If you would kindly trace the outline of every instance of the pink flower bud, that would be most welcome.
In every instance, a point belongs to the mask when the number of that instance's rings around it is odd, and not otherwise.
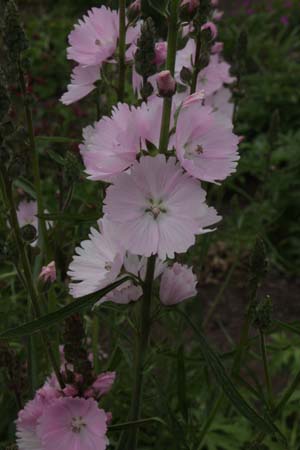
[[[78,394],[78,390],[75,386],[71,385],[66,385],[66,386],[63,390],[63,392],[66,396],[71,397],[76,396]]]
[[[181,7],[184,7],[186,5],[188,12],[190,13],[194,12],[196,8],[200,5],[200,1],[198,0],[182,0],[181,5]]]
[[[196,286],[197,282],[197,279],[191,268],[187,267],[186,265],[182,265],[178,263],[174,263],[174,265],[165,269],[162,276],[161,280],[160,291],[160,299],[163,304],[167,306],[174,305],[181,302],[186,299],[193,297],[197,294]]]
[[[169,70],[164,70],[160,72],[159,72],[156,79],[159,93],[160,96],[165,97],[170,97],[174,95],[176,90],[176,82],[171,73]]]
[[[157,42],[155,45],[155,61],[154,59],[155,64],[160,65],[164,63],[166,59],[167,55],[167,42],[165,41],[161,41],[163,42]]]
[[[213,39],[215,39],[218,33],[216,25],[212,22],[208,22],[203,25],[202,24],[201,30],[203,31],[207,29],[209,29],[211,33]]]
[[[141,10],[141,0],[135,0],[129,7],[129,9],[134,11],[135,12],[139,13]]]
[[[85,390],[84,393],[84,397],[87,398],[93,398],[95,396],[95,392],[93,388],[89,388]]]
[[[101,396],[107,394],[110,390],[114,382],[116,377],[116,373],[114,372],[104,372],[98,376],[96,380],[93,384],[92,387],[95,392],[97,396]]]
[[[224,47],[224,43],[222,42],[215,42],[211,49],[211,51],[213,54],[217,54],[222,52]]]
[[[39,278],[46,283],[47,282],[51,282],[55,281],[56,277],[56,268],[55,263],[56,262],[52,261],[46,266],[43,266],[40,273]]]

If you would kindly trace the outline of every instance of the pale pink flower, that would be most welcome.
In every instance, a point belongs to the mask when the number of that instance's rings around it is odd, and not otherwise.
[[[38,421],[50,404],[60,396],[58,390],[52,387],[47,382],[43,387],[36,392],[34,399],[29,401],[22,410],[18,412],[18,417],[16,421],[16,433],[18,448],[21,450],[43,450],[41,442],[37,432]]]
[[[110,226],[103,218],[99,223],[99,232],[94,228],[90,229],[89,239],[81,242],[80,246],[75,249],[75,255],[69,267],[68,274],[72,280],[69,286],[70,292],[73,297],[78,297],[95,292],[105,287],[117,279],[123,263],[124,253],[115,235],[111,234]]]
[[[157,74],[157,78],[156,78],[159,95],[163,97],[169,97],[173,96],[176,90],[176,82],[171,73],[169,70],[163,70]]]
[[[28,201],[24,200],[19,203],[19,205],[17,211],[17,215],[19,226],[22,227],[26,225],[31,225],[35,227],[37,231],[38,229],[37,207],[37,202],[35,201]]]
[[[197,292],[196,287],[197,279],[191,268],[185,265],[182,265],[176,262],[172,266],[165,269],[162,275],[160,287],[160,299],[163,304],[167,306],[173,305],[178,303],[184,300],[195,296]]]
[[[232,120],[234,108],[234,104],[231,101],[231,91],[227,88],[223,87],[215,93],[205,99],[205,105],[210,106],[214,109],[213,110],[223,115],[224,120],[223,123],[228,119],[228,127],[232,129]]]
[[[156,253],[163,261],[167,256],[173,258],[175,252],[185,252],[195,241],[195,235],[205,232],[203,228],[220,220],[213,208],[209,208],[205,203],[205,193],[196,180],[183,173],[175,158],[171,156],[167,161],[165,156],[160,154],[155,157],[143,157],[133,165],[130,174],[123,173],[115,180],[113,185],[108,187],[105,200],[104,211],[107,215],[109,220],[114,224],[121,234],[123,244],[127,250],[138,255],[149,256]]]
[[[100,79],[100,65],[92,66],[87,66],[77,65],[73,70],[71,76],[71,81],[67,88],[67,92],[63,94],[60,100],[64,105],[69,105],[81,99],[86,96],[96,88],[95,82]]]
[[[104,6],[98,8],[95,7],[88,11],[79,22],[75,25],[73,30],[69,35],[69,46],[67,50],[67,57],[84,66],[95,66],[100,65],[112,57],[117,47],[118,36],[119,32],[118,27],[118,12]],[[136,41],[139,30],[139,26],[135,28],[129,27],[126,34],[126,45],[130,45]],[[132,57],[129,46],[128,59]]]
[[[67,397],[59,399],[49,406],[39,421],[38,434],[42,443],[43,450],[57,450],[61,448],[68,450],[105,450],[109,442],[106,436],[107,429],[106,414],[104,410],[98,408],[96,401],[92,399]]]
[[[213,22],[209,21],[201,26],[201,30],[203,31],[209,29],[211,33],[212,39],[215,39],[217,36],[218,32],[217,27]]]
[[[94,123],[94,126],[88,126],[83,131],[84,143],[80,146],[80,150],[89,179],[96,180],[111,181],[113,177],[129,167],[136,160],[136,156],[140,149],[140,144],[139,129],[136,125],[135,116],[132,111],[136,109],[125,104],[120,103],[113,108],[112,117],[104,117],[99,121]]]
[[[158,148],[159,144],[160,134],[160,128],[162,116],[163,104],[163,99],[155,95],[148,98],[147,103],[143,102],[139,108],[135,111],[135,119],[136,127],[139,131],[141,139],[142,148],[146,150],[146,141],[150,142]],[[175,112],[174,105],[172,105],[172,110],[170,127],[172,128],[174,124],[173,113]]]
[[[190,103],[185,107],[181,108],[178,118],[175,137],[175,146],[177,155],[182,165],[189,174],[204,181],[215,182],[218,180],[223,180],[231,173],[235,171],[239,157],[237,150],[238,142],[238,137],[232,133],[232,126],[229,125],[228,119],[218,112],[213,112],[212,108],[208,106],[202,106],[202,101]]]
[[[143,293],[142,287],[136,284],[132,281],[128,280],[110,292],[97,303],[95,304],[98,305],[106,301],[111,301],[118,304],[127,304],[132,301],[136,301],[139,300]],[[144,281],[145,280],[147,264],[147,258],[132,254],[128,252],[127,253],[124,260],[124,274],[128,274],[133,275],[139,278]],[[156,279],[162,272],[165,266],[165,264],[158,258],[155,265],[154,279]]]
[[[56,270],[55,261],[51,261],[47,266],[43,266],[39,275],[39,278],[45,282],[48,282],[48,280],[51,284],[56,278]]]
[[[195,54],[196,49],[196,45],[194,40],[190,38],[187,42],[187,43],[183,49],[177,51],[176,55],[175,70],[175,78],[178,82],[182,83],[181,79],[180,78],[180,73],[183,67],[185,67],[191,70],[192,70],[193,66],[193,62]]]
[[[226,84],[230,84],[235,81],[235,78],[231,76],[229,72],[230,68],[230,65],[224,61],[220,60],[219,55],[217,54],[212,54],[208,66],[201,70],[198,76],[197,83],[197,91],[202,89],[205,91],[205,95],[208,96],[212,94],[222,87],[224,83]]]

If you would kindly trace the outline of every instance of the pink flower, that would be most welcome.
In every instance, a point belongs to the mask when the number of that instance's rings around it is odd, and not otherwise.
[[[99,409],[95,400],[89,399],[67,397],[59,399],[49,406],[39,421],[38,431],[38,435],[42,443],[43,450],[57,450],[61,448],[68,450],[105,450],[109,442],[106,436],[107,429],[106,414],[104,410]]]
[[[136,160],[136,156],[140,149],[139,129],[136,125],[135,116],[132,112],[135,108],[130,109],[128,105],[120,103],[113,109],[112,117],[104,117],[92,126],[88,126],[83,130],[84,142],[80,147],[80,151],[84,162],[89,179],[94,180],[99,180],[110,181],[113,177],[129,167]]]
[[[33,226],[38,230],[37,206],[37,201],[28,201],[24,200],[19,203],[19,204],[17,212],[17,216],[20,228],[21,227],[22,227],[29,224]]]
[[[167,55],[167,42],[165,41],[160,41],[155,44],[155,61],[154,61],[156,65],[160,65],[164,63],[166,59]]]
[[[186,265],[182,265],[178,263],[174,263],[173,266],[169,267],[165,269],[162,275],[160,287],[160,299],[163,304],[167,306],[173,305],[178,303],[184,300],[195,296],[197,292],[196,289],[197,279],[191,268],[187,267]]]
[[[67,57],[84,66],[98,66],[112,57],[117,47],[118,35],[118,13],[102,5],[99,9],[95,7],[88,11],[74,28],[69,37],[69,46],[67,50]],[[138,27],[136,31],[133,27],[129,27],[126,34],[126,44],[130,45],[136,40]]]
[[[224,43],[222,42],[215,42],[211,49],[212,54],[216,54],[216,53],[218,54],[222,52],[224,47]]]
[[[173,96],[176,90],[176,82],[171,73],[169,70],[163,70],[157,74],[157,78],[156,78],[159,95],[163,97],[169,97]]]
[[[76,253],[69,267],[68,275],[72,278],[72,282],[69,286],[71,295],[76,298],[91,293],[95,292],[105,287],[114,281],[118,276],[123,263],[124,253],[116,237],[112,234],[109,226],[104,218],[99,223],[100,232],[93,228],[90,229],[89,239],[81,242],[80,246],[75,249]]]
[[[64,93],[60,100],[64,105],[69,105],[81,99],[86,96],[96,88],[95,82],[100,79],[100,65],[92,66],[87,66],[77,65],[73,70],[71,76],[71,80],[70,84],[68,84],[66,93]]]
[[[205,95],[208,96],[215,92],[222,87],[224,83],[228,84],[232,83],[235,79],[233,76],[232,78],[229,72],[230,65],[224,61],[220,61],[218,54],[213,54],[210,59],[208,66],[201,70],[198,76],[197,85],[197,90],[203,89],[205,91]]]
[[[163,99],[155,95],[149,97],[147,103],[143,102],[141,106],[135,111],[135,119],[136,127],[139,131],[141,139],[142,148],[146,150],[146,141],[148,141],[155,145],[157,149],[159,145],[160,133],[160,127],[162,115],[163,103]],[[172,128],[174,123],[173,117],[174,107],[173,108],[170,127]]]
[[[187,7],[188,12],[192,13],[200,4],[200,1],[198,0],[182,0],[180,6],[183,7],[186,5]]]
[[[209,29],[211,33],[212,39],[215,39],[218,33],[217,26],[212,22],[210,21],[201,26],[201,30],[203,31]]]
[[[232,128],[232,119],[233,115],[234,105],[231,101],[231,91],[227,88],[223,87],[215,93],[205,99],[205,105],[210,106],[216,111],[221,114],[222,114],[223,118],[223,124],[227,118],[229,128]]]
[[[175,137],[175,146],[177,155],[182,165],[189,174],[204,181],[213,182],[224,179],[235,170],[239,156],[237,152],[238,141],[238,137],[234,135],[230,126],[227,118],[224,119],[223,115],[213,111],[211,107],[202,105],[201,101],[193,103],[181,108],[178,118]]]
[[[126,249],[135,254],[147,256],[157,254],[163,261],[167,256],[173,258],[175,252],[185,252],[195,241],[195,235],[205,232],[202,228],[220,220],[213,208],[208,208],[205,202],[205,193],[196,181],[183,173],[173,156],[167,160],[165,156],[160,154],[155,157],[143,157],[133,165],[130,174],[122,173],[107,190],[105,201],[104,211],[107,215],[109,220],[113,223],[122,235],[122,241]]]
[[[52,283],[56,278],[56,270],[55,261],[51,261],[47,266],[43,266],[39,275],[39,278],[45,282],[49,281],[50,282]]]
[[[18,417],[16,423],[16,432],[18,448],[21,450],[43,450],[41,442],[37,432],[38,421],[50,404],[60,396],[58,390],[50,386],[48,382],[43,387],[36,392],[34,399],[29,401],[22,410],[18,413]]]

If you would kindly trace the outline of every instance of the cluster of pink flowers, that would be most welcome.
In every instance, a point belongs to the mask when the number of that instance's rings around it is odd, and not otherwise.
[[[190,95],[190,86],[182,81],[181,73],[183,68],[192,72],[195,66],[196,44],[191,34],[184,48],[177,50],[174,78],[163,66],[167,56],[167,44],[163,40],[156,43],[153,63],[158,72],[146,80],[153,85],[153,94],[144,101],[138,100],[135,105],[119,103],[113,108],[111,114],[84,128],[80,151],[89,180],[108,182],[103,207],[104,215],[90,231],[88,238],[77,247],[68,271],[70,293],[75,298],[95,292],[126,276],[130,278],[99,300],[98,304],[109,301],[125,305],[142,297],[148,258],[152,255],[156,255],[154,279],[160,281],[158,293],[162,305],[169,306],[177,304],[196,295],[197,278],[191,267],[173,261],[177,254],[186,252],[195,242],[196,236],[212,231],[211,227],[221,220],[215,209],[206,204],[206,193],[200,182],[219,183],[235,171],[238,159],[238,137],[233,133],[232,116],[233,109],[228,85],[235,80],[230,76],[229,66],[221,56],[223,44],[215,40],[218,34],[216,22],[223,14],[215,9],[210,20],[200,28],[206,34],[208,29],[213,43],[208,65],[199,72],[196,82],[196,92]],[[114,371],[98,375],[87,387],[81,374],[73,374],[75,382],[60,389],[55,377],[51,377],[19,413],[17,421],[17,442],[20,450],[55,450],[61,448],[83,450],[103,450],[108,446],[107,426],[111,416],[98,406],[102,397],[110,390],[115,378]],[[60,100],[67,105],[79,100],[94,90],[105,64],[114,64],[118,40],[118,12],[104,6],[90,10],[75,26],[69,37],[68,58],[76,62],[67,91]],[[166,151],[159,153],[160,134],[164,100],[163,95],[172,97],[169,140]],[[133,62],[142,21],[135,20],[126,26],[126,62]],[[36,202],[21,204],[18,213],[19,224],[32,223],[37,229]],[[56,275],[54,261],[41,269],[40,280],[54,282]],[[144,80],[132,67],[132,84],[138,98]],[[199,6],[199,0],[183,0],[181,5],[191,11]],[[139,12],[141,3],[137,0],[130,7]],[[184,26],[181,31],[187,36],[191,30]]]
[[[68,272],[71,279],[70,290],[73,297],[79,297],[96,291],[123,277],[127,274],[134,275],[133,281],[127,281],[101,299],[100,303],[107,301],[123,304],[140,299],[143,290],[136,280],[143,281],[147,256],[157,255],[155,278],[161,277],[160,297],[162,304],[171,305],[196,295],[196,277],[191,268],[177,263],[170,267],[170,259],[174,259],[176,253],[186,252],[194,243],[197,235],[211,231],[208,227],[217,223],[221,218],[213,207],[206,205],[206,194],[199,181],[218,183],[235,171],[239,156],[237,151],[239,139],[233,132],[232,117],[233,107],[229,88],[224,86],[234,81],[229,72],[230,67],[221,57],[223,43],[215,40],[218,34],[216,22],[221,18],[223,13],[214,9],[211,20],[202,26],[202,30],[209,30],[214,41],[209,63],[198,75],[196,93],[189,95],[189,87],[182,82],[180,75],[183,68],[193,71],[196,48],[195,40],[190,38],[183,49],[177,50],[174,80],[170,77],[170,73],[164,70],[159,73],[166,59],[167,43],[159,40],[155,47],[155,64],[158,72],[146,80],[153,85],[154,92],[147,100],[134,105],[119,103],[114,107],[110,116],[105,116],[83,130],[83,142],[79,148],[89,180],[109,182],[104,201],[104,217],[98,223],[98,229],[91,228],[89,237],[77,247]],[[117,13],[103,7],[92,9],[76,27],[69,37],[68,57],[77,61],[86,70],[93,71],[95,67],[112,60],[117,40],[115,34]],[[158,149],[159,145],[163,100],[157,93],[163,87],[175,91],[176,83],[180,86],[179,92],[173,95],[168,152],[154,156],[148,154],[149,143]],[[138,21],[135,27],[128,29],[127,40],[129,48],[127,52],[128,59],[133,59],[141,26]],[[137,94],[142,85],[142,78],[132,67],[132,85]],[[182,5],[196,8],[199,3],[184,1]],[[79,89],[78,77],[74,75],[73,89]],[[108,18],[103,29],[101,27],[104,16]],[[189,33],[184,26],[183,34]]]
[[[34,399],[30,400],[19,413],[16,423],[17,433],[17,442],[19,450],[55,450],[59,448],[86,450],[105,450],[109,442],[107,436],[107,427],[112,418],[111,412],[105,412],[98,404],[102,397],[110,391],[116,376],[115,372],[106,372],[97,376],[91,386],[80,392],[81,384],[83,380],[81,374],[75,374],[75,384],[60,388],[54,375],[47,379],[45,383],[36,393]],[[67,365],[68,371],[73,370],[71,366]],[[66,367],[63,363],[62,368],[62,373]]]

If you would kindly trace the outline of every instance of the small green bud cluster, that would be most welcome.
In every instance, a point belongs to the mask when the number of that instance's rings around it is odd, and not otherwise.
[[[153,89],[150,83],[146,82],[148,78],[156,73],[156,65],[154,64],[155,58],[155,40],[156,32],[153,20],[150,16],[144,22],[141,28],[141,33],[140,37],[137,42],[137,49],[135,55],[135,68],[138,74],[143,77],[143,86],[141,92],[142,98],[146,98],[152,94]]]
[[[268,331],[272,323],[272,316],[273,308],[272,301],[270,297],[271,296],[266,296],[256,307],[254,311],[253,324],[253,326],[264,332]]]

